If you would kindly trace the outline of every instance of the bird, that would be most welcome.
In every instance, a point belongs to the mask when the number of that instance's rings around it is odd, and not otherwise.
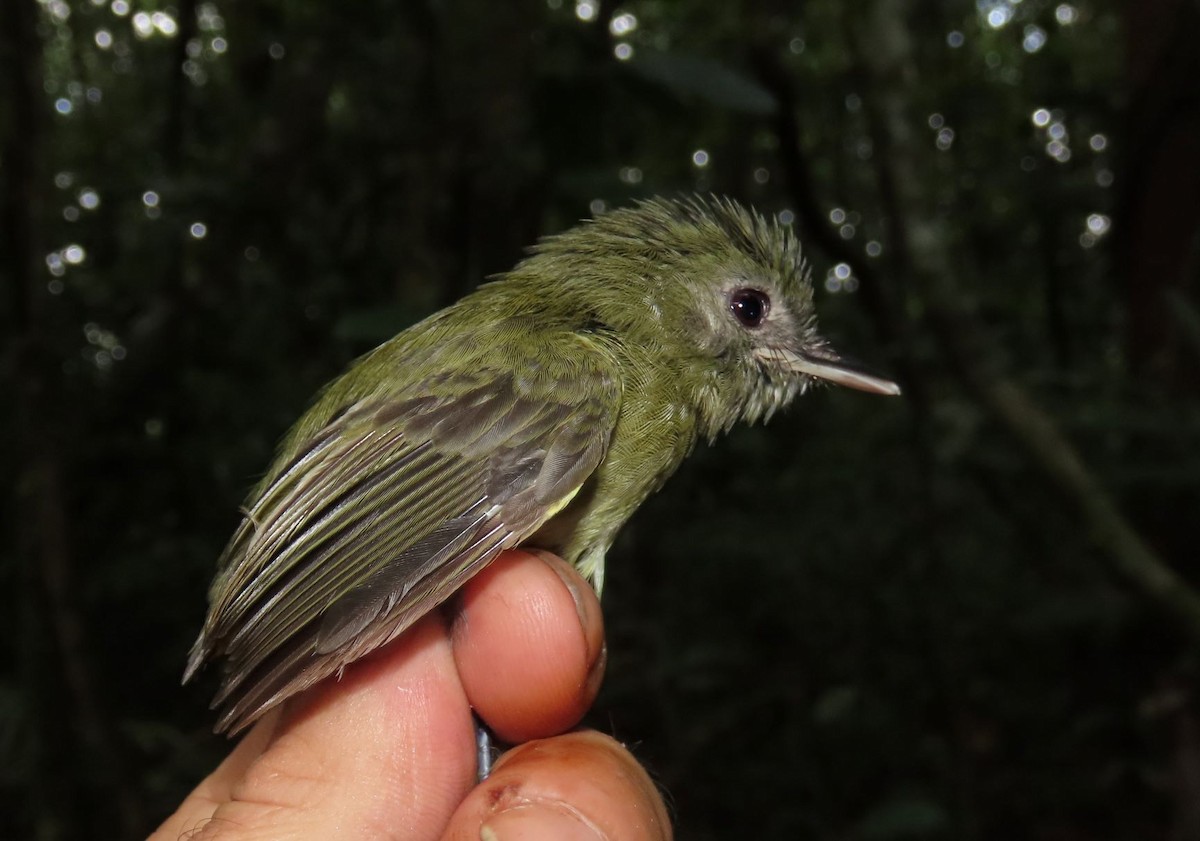
[[[791,227],[723,197],[652,198],[602,215],[539,241],[515,267],[370,351],[327,387],[284,438],[270,467],[244,503],[242,519],[219,560],[202,629],[188,657],[185,684],[210,662],[221,666],[215,731],[235,735],[273,708],[399,636],[506,549],[522,546],[549,550],[571,563],[602,592],[607,553],[621,528],[646,498],[661,487],[699,441],[711,442],[737,423],[764,421],[819,382],[896,396],[900,386],[840,356],[818,331],[810,269]]]

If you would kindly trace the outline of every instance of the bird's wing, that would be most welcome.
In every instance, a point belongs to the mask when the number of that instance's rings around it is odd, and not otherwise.
[[[605,455],[620,403],[620,383],[613,358],[580,334],[559,334],[534,350],[505,349],[494,369],[482,365],[460,374],[441,373],[390,398],[358,400],[311,437],[254,498],[222,559],[205,626],[191,653],[185,682],[208,660],[223,659],[225,676],[212,706],[223,708],[216,730],[236,733],[272,707],[397,636],[446,598],[504,549],[515,546],[568,503]]]

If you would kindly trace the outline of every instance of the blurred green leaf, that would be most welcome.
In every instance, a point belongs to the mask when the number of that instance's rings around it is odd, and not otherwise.
[[[916,793],[892,797],[873,808],[859,823],[856,836],[871,841],[886,841],[890,839],[930,837],[945,833],[950,818],[942,805],[926,796]]]
[[[768,115],[779,107],[773,95],[749,77],[713,59],[672,53],[639,51],[628,64],[629,69],[640,76],[665,88],[681,99],[700,99],[723,108],[756,115]]]
[[[852,686],[840,686],[829,689],[818,698],[813,708],[813,718],[816,724],[830,724],[848,715],[857,703],[859,696],[859,690]]]

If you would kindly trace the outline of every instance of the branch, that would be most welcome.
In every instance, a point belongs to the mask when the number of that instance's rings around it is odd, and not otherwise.
[[[893,196],[897,206],[888,208],[904,260],[897,268],[914,281],[928,307],[929,323],[945,357],[973,396],[1013,436],[1042,475],[1071,501],[1112,573],[1172,617],[1181,630],[1200,642],[1200,596],[1146,544],[1075,448],[1051,418],[1020,385],[1003,375],[990,371],[979,337],[986,333],[974,312],[957,303],[963,296],[955,289],[944,232],[938,222],[926,217],[921,199],[921,161],[912,139],[917,135],[907,116],[908,93],[918,77],[905,24],[908,10],[903,2],[866,26],[872,40],[868,49],[855,42],[855,52],[872,77],[878,99],[868,102],[868,116],[889,152],[891,165],[880,169],[882,196]]]
[[[1139,535],[1070,441],[1064,436],[1049,414],[1020,386],[1004,376],[985,374],[975,336],[982,329],[971,314],[942,300],[930,311],[930,320],[946,353],[958,361],[957,371],[973,396],[1013,435],[1042,474],[1075,505],[1094,543],[1104,554],[1112,571],[1146,598],[1167,612],[1185,632],[1200,641],[1200,597]]]
[[[876,96],[865,98],[876,154],[880,201],[889,223],[891,263],[899,281],[911,280],[927,306],[928,321],[946,359],[970,393],[1017,441],[1038,471],[1072,503],[1114,575],[1169,615],[1186,634],[1200,641],[1200,596],[1146,544],[1075,448],[1044,409],[1015,381],[989,370],[979,337],[986,330],[970,309],[957,303],[963,297],[955,288],[944,234],[936,222],[923,216],[920,178],[921,162],[911,138],[916,135],[906,116],[908,90],[918,79],[905,24],[908,9],[891,7],[884,20],[864,22],[873,40],[869,49],[854,42],[857,61],[865,68]],[[789,76],[768,50],[756,53],[759,78],[780,102],[774,128],[779,137],[781,164],[805,233],[834,259],[849,263],[862,282],[863,300],[882,338],[897,344],[906,389],[922,402],[917,363],[907,351],[906,328],[893,320],[895,311],[873,269],[832,230],[821,211],[799,140],[794,93]]]

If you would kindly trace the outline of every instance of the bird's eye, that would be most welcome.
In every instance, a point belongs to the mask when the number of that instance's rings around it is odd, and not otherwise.
[[[730,298],[730,309],[736,319],[744,326],[748,328],[755,328],[761,325],[766,318],[770,305],[770,299],[764,292],[751,288],[742,288],[733,292]]]

